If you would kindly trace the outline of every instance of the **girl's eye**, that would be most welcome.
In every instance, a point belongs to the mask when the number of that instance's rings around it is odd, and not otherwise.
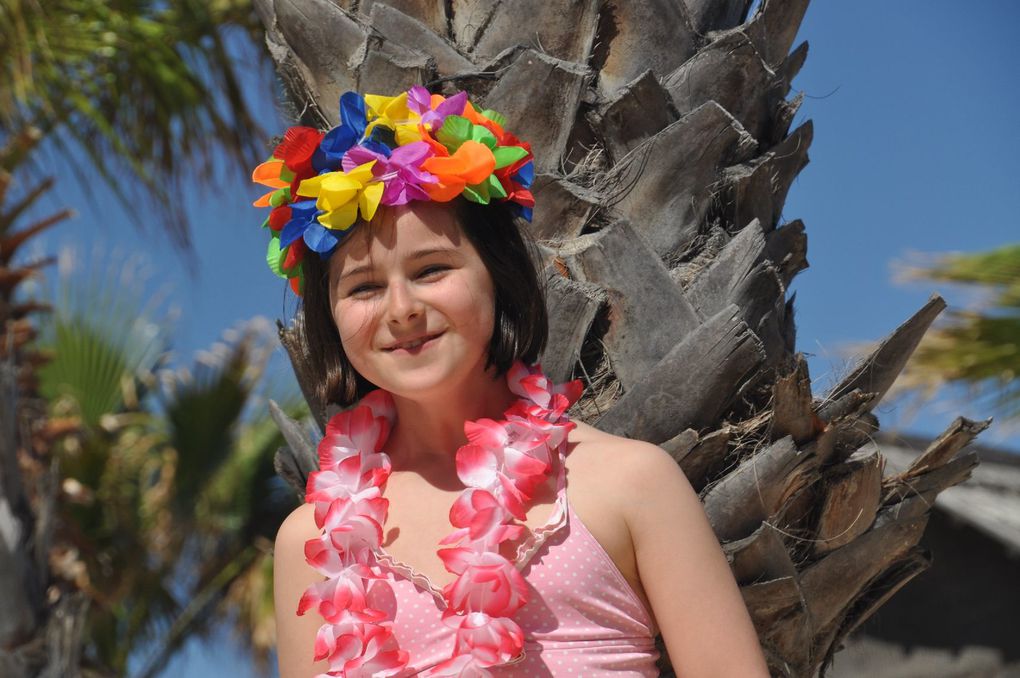
[[[378,284],[369,283],[365,283],[356,286],[348,292],[348,296],[364,296],[378,288]]]
[[[370,296],[382,287],[380,283],[366,282],[356,285],[347,292],[347,296],[363,298]],[[442,264],[433,264],[421,269],[417,274],[417,278],[426,280],[435,277],[448,270],[449,266]]]
[[[447,270],[448,266],[436,264],[428,266],[422,270],[419,274],[419,278],[426,278]]]

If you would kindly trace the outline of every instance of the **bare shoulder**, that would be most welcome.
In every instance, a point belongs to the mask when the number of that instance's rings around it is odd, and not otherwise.
[[[582,422],[576,422],[576,428],[569,437],[571,442],[584,449],[584,455],[598,455],[603,462],[615,458],[621,461],[639,461],[640,457],[650,455],[660,455],[672,462],[672,458],[660,447],[643,441],[631,439],[605,432]]]
[[[299,678],[328,670],[325,662],[314,663],[312,659],[316,632],[322,620],[316,614],[296,615],[298,603],[305,590],[311,585],[324,579],[305,562],[304,549],[305,543],[321,534],[314,521],[314,505],[303,504],[291,512],[281,525],[276,535],[274,551],[274,597],[277,632],[277,656],[280,678]]]
[[[304,555],[306,542],[321,536],[321,530],[316,526],[314,518],[314,508],[312,504],[303,503],[292,511],[281,524],[276,535],[274,546],[274,577],[278,601],[281,596],[286,598],[288,608],[291,601],[296,605],[296,601],[307,586],[324,578],[314,571],[307,563]]]
[[[620,547],[619,565],[625,573],[632,566],[636,575],[641,554],[650,550],[647,545],[661,543],[662,535],[658,532],[664,521],[671,525],[675,535],[684,535],[692,532],[711,535],[703,507],[696,493],[675,460],[659,446],[606,433],[580,422],[571,439],[575,444],[570,457],[577,456],[576,460],[568,459],[568,468],[580,482],[587,499],[588,513],[598,520],[610,521],[626,531],[628,548]],[[606,535],[607,546],[614,537]],[[631,553],[629,557],[624,553],[629,549]]]
[[[694,676],[723,675],[768,676],[755,631],[725,557],[696,493],[676,461],[664,449],[649,443],[622,438],[579,424],[575,441],[581,467],[597,469],[591,473],[603,493],[601,501],[609,500],[625,521],[632,553],[621,556],[622,572],[632,561],[641,588],[649,603],[678,674]]]
[[[275,541],[277,553],[282,550],[291,551],[296,544],[299,548],[300,553],[306,541],[318,535],[320,531],[316,526],[314,520],[314,505],[303,503],[292,511],[285,519],[278,530]]]
[[[633,501],[635,489],[640,488],[642,502],[674,501],[678,494],[697,498],[680,467],[668,452],[656,445],[603,432],[589,425],[578,423],[573,440],[580,461],[584,466],[598,469],[596,475],[630,499],[625,505],[634,506],[637,502]]]

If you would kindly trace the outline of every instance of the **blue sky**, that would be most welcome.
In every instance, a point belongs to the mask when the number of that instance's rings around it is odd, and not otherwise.
[[[1008,199],[1020,186],[1020,173],[1014,161],[1020,148],[1020,135],[1014,130],[1020,107],[1020,87],[1015,76],[1020,52],[1008,33],[1020,14],[1017,4],[1005,1],[975,4],[969,13],[947,2],[812,3],[798,38],[810,41],[809,57],[794,85],[808,96],[797,120],[812,118],[815,131],[808,164],[790,191],[783,215],[806,221],[809,267],[795,279],[799,350],[811,354],[809,364],[816,391],[845,369],[845,347],[848,343],[880,339],[922,306],[933,291],[941,294],[952,308],[973,303],[973,291],[929,282],[895,283],[896,264],[930,253],[986,250],[1020,239],[1017,217]],[[922,408],[915,419],[907,421],[904,410],[884,403],[876,410],[883,426],[935,436],[958,415],[984,419],[988,410],[942,397]],[[1020,437],[993,424],[981,440],[1015,448],[1020,447]]]
[[[786,220],[801,218],[807,226],[809,268],[797,275],[790,292],[796,292],[797,348],[807,355],[816,395],[823,393],[851,364],[849,345],[881,339],[921,307],[933,291],[941,294],[952,308],[974,302],[971,291],[928,282],[896,283],[896,263],[939,252],[985,250],[1020,240],[1017,217],[1010,200],[1020,186],[1020,136],[1016,124],[1020,117],[1020,49],[1014,35],[1020,8],[1009,0],[991,0],[966,6],[947,2],[861,0],[852,4],[816,0],[809,9],[797,40],[811,43],[807,62],[793,86],[807,95],[794,126],[810,118],[815,126],[810,161],[792,187],[783,213]],[[178,364],[190,364],[196,351],[209,347],[225,329],[254,316],[290,317],[294,301],[265,267],[260,210],[247,206],[260,192],[237,173],[187,192],[197,264],[193,275],[167,238],[152,229],[140,235],[100,186],[93,195],[101,211],[86,208],[81,190],[65,180],[58,204],[78,206],[82,216],[52,232],[41,244],[49,251],[74,243],[80,249],[145,253],[151,286],[165,288],[179,311],[175,334]],[[981,419],[988,409],[939,396],[908,420],[904,407],[883,402],[876,410],[883,427],[934,437],[958,415]],[[243,672],[248,660],[223,640],[208,648],[195,644],[168,666],[166,674],[201,677]],[[980,437],[985,442],[1020,450],[1020,435],[995,424]],[[249,95],[269,102],[273,89],[266,73],[250,73]],[[262,116],[268,130],[282,130],[284,123],[267,103]],[[281,389],[289,382],[285,361],[278,355],[272,376]]]

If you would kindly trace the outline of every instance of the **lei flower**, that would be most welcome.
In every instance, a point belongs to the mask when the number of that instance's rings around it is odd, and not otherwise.
[[[531,220],[534,199],[530,189],[535,173],[530,145],[504,130],[505,118],[494,110],[477,110],[463,91],[448,97],[431,93],[417,85],[395,97],[345,92],[340,98],[340,124],[325,132],[306,127],[290,127],[270,158],[254,168],[252,181],[271,189],[254,202],[255,206],[272,208],[263,224],[271,233],[266,258],[271,271],[288,280],[295,293],[301,294],[303,279],[301,263],[308,249],[327,259],[354,223],[371,220],[380,205],[402,205],[412,201],[448,202],[459,196],[483,205],[495,200],[509,202],[524,219]]]
[[[523,653],[524,633],[512,616],[528,602],[529,587],[513,562],[499,553],[500,543],[523,535],[526,505],[533,491],[552,473],[552,458],[566,455],[567,434],[574,427],[564,412],[581,393],[579,381],[556,387],[537,368],[517,362],[507,374],[508,385],[520,398],[499,421],[486,419],[464,423],[469,443],[456,451],[456,471],[466,487],[453,504],[449,516],[455,530],[441,540],[438,554],[448,571],[458,576],[441,591],[446,604],[442,622],[455,631],[449,658],[422,675],[491,677],[490,668],[510,663]],[[379,389],[367,395],[355,408],[333,416],[319,445],[320,470],[309,474],[306,501],[315,505],[315,521],[323,534],[305,543],[306,561],[327,579],[309,586],[299,602],[298,615],[314,610],[324,619],[315,642],[314,659],[329,661],[327,676],[392,676],[403,670],[410,658],[391,629],[394,616],[388,570],[378,562],[389,501],[382,496],[392,465],[382,449],[395,418],[392,398]]]

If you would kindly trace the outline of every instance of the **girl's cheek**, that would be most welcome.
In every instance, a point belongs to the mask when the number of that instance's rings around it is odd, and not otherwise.
[[[342,302],[338,305],[336,312],[337,329],[342,341],[354,345],[363,343],[370,334],[370,327],[372,316],[367,304],[356,301],[352,303]]]

